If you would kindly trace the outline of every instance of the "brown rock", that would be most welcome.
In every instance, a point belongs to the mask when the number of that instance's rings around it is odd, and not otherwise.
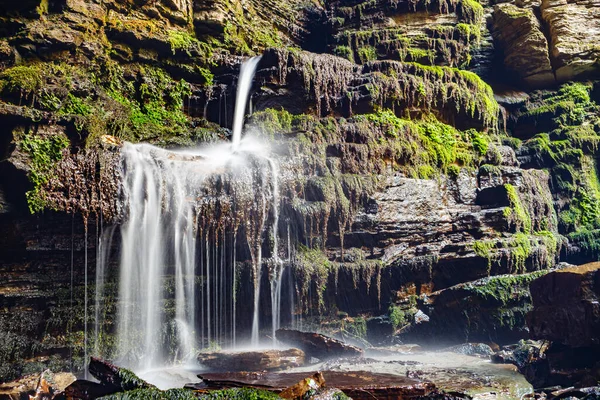
[[[199,362],[212,369],[226,371],[252,371],[277,370],[304,365],[305,355],[303,351],[296,349],[289,349],[287,350],[273,350],[242,352],[229,352],[225,351],[204,353],[200,353],[197,358]]]
[[[530,287],[533,304],[533,310],[527,315],[527,323],[532,338],[555,341],[573,347],[580,347],[596,345],[600,344],[600,261],[575,267],[567,268],[547,274],[532,282]]]
[[[312,390],[316,390],[324,386],[325,380],[321,372],[318,372],[310,377],[303,379],[296,384],[287,388],[280,393],[279,397],[286,399],[290,399],[303,398],[308,391]]]
[[[598,61],[600,57],[600,7],[598,1],[588,0],[569,1],[565,0],[543,0],[541,5],[542,17],[549,29],[551,44],[551,55],[558,82],[566,81],[600,72],[600,65]]]
[[[325,371],[321,374],[327,383],[327,387],[335,388],[355,400],[363,399],[367,400],[380,399],[415,399],[440,398],[451,400],[465,397],[459,394],[444,393],[438,390],[433,383],[390,374],[379,374],[362,371],[351,372]],[[204,383],[203,389],[222,389],[240,387],[249,387],[262,389],[278,393],[282,393],[289,387],[306,378],[307,373],[242,373],[204,374],[200,376]]]
[[[530,87],[542,87],[552,85],[555,80],[548,53],[548,43],[541,29],[540,24],[532,10],[518,7],[514,4],[504,3],[495,6],[493,16],[492,35],[499,43],[504,52],[504,63],[507,69],[517,74]]]
[[[64,391],[66,387],[76,380],[74,375],[70,373],[61,373],[53,374],[50,370],[46,370],[39,375],[33,375],[27,376],[18,380],[0,385],[0,399],[17,399],[28,398],[34,400],[43,400],[53,398]]]
[[[307,356],[317,358],[322,360],[335,357],[350,357],[363,355],[363,350],[357,347],[346,344],[340,341],[317,333],[296,331],[298,330],[279,329],[276,333],[276,339],[299,348],[303,350]]]

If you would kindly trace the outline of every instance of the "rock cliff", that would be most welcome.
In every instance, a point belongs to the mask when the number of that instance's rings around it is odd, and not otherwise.
[[[367,337],[365,319],[378,315],[396,330],[414,322],[418,308],[430,315],[428,336],[434,340],[445,335],[444,320],[455,313],[443,298],[462,296],[483,311],[499,310],[497,319],[483,318],[454,335],[454,342],[471,337],[506,342],[524,336],[523,316],[528,310],[528,274],[553,268],[560,261],[578,263],[597,259],[600,253],[600,187],[597,174],[600,87],[598,80],[599,6],[593,2],[521,1],[493,4],[471,0],[346,0],[321,2],[238,0],[27,0],[18,3],[0,0],[0,269],[0,332],[5,338],[0,347],[0,381],[57,361],[79,369],[83,355],[85,316],[92,330],[93,311],[84,309],[84,280],[93,281],[99,232],[109,223],[120,222],[118,143],[146,141],[170,148],[227,139],[230,133],[239,64],[244,56],[262,54],[252,98],[254,113],[248,122],[270,140],[281,144],[282,218],[292,226],[295,316],[322,318],[342,326],[337,313],[354,317],[353,334]],[[515,304],[503,297],[518,282],[517,296],[527,304]],[[249,262],[248,243],[239,243],[238,263]],[[108,323],[102,345],[109,353],[114,326]],[[520,275],[516,280],[485,281],[492,275]],[[112,297],[106,309],[108,322],[115,315]]]

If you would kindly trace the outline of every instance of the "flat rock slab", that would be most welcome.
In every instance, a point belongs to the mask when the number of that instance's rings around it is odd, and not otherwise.
[[[322,360],[337,357],[354,357],[363,355],[363,350],[354,346],[346,344],[340,341],[318,333],[297,331],[297,330],[280,329],[275,332],[277,340],[301,349],[309,357],[313,357]]]
[[[232,352],[224,351],[199,353],[197,360],[202,364],[214,370],[221,371],[266,371],[284,369],[301,366],[305,363],[305,354],[302,350],[296,349],[289,349],[287,350],[272,350],[241,352]]]
[[[379,374],[361,371],[355,372],[323,371],[322,374],[325,379],[326,387],[337,388],[353,399],[410,399],[433,395],[439,393],[433,383],[420,381],[418,380],[390,374]],[[245,373],[208,373],[199,375],[205,385],[205,389],[223,389],[239,387],[249,387],[267,390],[278,393],[306,378],[314,374],[305,372],[293,373]],[[455,398],[449,395],[448,399]]]

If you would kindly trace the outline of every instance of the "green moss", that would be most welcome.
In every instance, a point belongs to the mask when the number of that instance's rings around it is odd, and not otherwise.
[[[422,165],[417,167],[417,175],[419,179],[431,179],[435,177],[436,175],[436,170],[432,167],[428,165]]]
[[[43,66],[40,64],[34,64],[30,65],[21,65],[6,69],[0,73],[0,87],[4,94],[17,95],[21,97],[27,97],[31,96],[42,87],[45,75]]]
[[[214,75],[209,69],[205,68],[199,67],[199,72],[200,74],[203,78],[205,82],[205,86],[209,86],[207,87],[213,86],[214,82]]]
[[[367,327],[366,320],[361,317],[357,317],[353,318],[347,318],[343,320],[341,326],[343,330],[356,337],[362,339],[366,339],[367,333]]]
[[[473,243],[473,250],[478,256],[486,259],[488,264],[488,272],[491,267],[492,261],[495,255],[491,252],[496,246],[496,240],[478,240]]]
[[[479,44],[481,37],[481,29],[479,25],[468,24],[462,23],[458,23],[456,27],[460,33],[464,36],[469,43],[473,41],[477,44]]]
[[[538,107],[529,109],[525,116],[539,118],[543,116],[553,118],[557,126],[568,126],[582,123],[584,119],[586,112],[590,105],[590,97],[589,93],[591,89],[590,85],[579,83],[570,83],[562,86],[557,93],[544,99]]]
[[[192,390],[184,389],[171,389],[164,391],[153,388],[151,389],[137,389],[105,396],[98,398],[101,400],[194,400],[199,398]]]
[[[294,119],[294,116],[285,109],[277,110],[270,108],[266,109],[252,114],[249,123],[260,126],[261,133],[265,134],[271,138],[278,134],[285,134],[291,132]]]
[[[523,206],[516,188],[510,184],[505,184],[504,187],[506,191],[510,206],[504,210],[504,215],[507,219],[512,227],[517,231],[521,231],[525,233],[531,232],[532,226],[532,220],[527,210]]]
[[[489,143],[488,136],[481,133],[471,128],[467,133],[469,134],[471,142],[473,143],[473,147],[476,152],[481,156],[486,155],[488,149]]]
[[[352,49],[348,46],[336,46],[333,51],[333,53],[337,56],[342,57],[352,62],[354,62],[354,53]]]
[[[525,262],[531,253],[532,247],[531,242],[529,236],[523,233],[518,233],[513,236],[511,240],[507,242],[510,252],[511,266],[512,270],[518,273],[522,273],[525,272],[526,268]]]
[[[137,87],[131,82],[122,80],[119,76],[107,83],[107,95],[122,106],[126,114],[121,121],[122,125],[119,129],[124,132],[126,138],[130,140],[157,138],[161,140],[168,140],[169,136],[185,134],[188,129],[188,118],[183,111],[183,99],[191,94],[190,87],[184,80],[175,81],[161,69],[152,67],[145,67],[140,70],[141,83]]]
[[[407,316],[405,311],[400,307],[395,305],[390,305],[388,312],[388,317],[392,325],[394,330],[396,330],[405,326],[410,322]]]
[[[485,165],[481,165],[479,169],[479,175],[492,176],[498,177],[502,176],[502,171],[500,167],[493,165],[487,164],[483,164]]]
[[[445,174],[450,167],[470,166],[474,165],[484,149],[487,150],[487,137],[473,130],[461,132],[450,126],[439,121],[432,115],[425,115],[420,119],[408,120],[397,117],[391,110],[384,109],[372,114],[366,114],[353,117],[358,121],[368,122],[375,125],[384,132],[387,137],[397,139],[393,142],[399,154],[399,163],[414,167],[414,176],[426,179],[430,179],[441,172]]]
[[[136,374],[129,370],[124,368],[119,368],[117,373],[117,377],[121,386],[125,390],[131,390],[139,388],[145,388],[149,386],[148,383],[138,377]]]
[[[479,281],[475,284],[470,283],[465,285],[465,289],[473,293],[487,301],[494,301],[499,305],[506,306],[510,304],[519,303],[525,297],[529,297],[529,284],[534,280],[548,273],[547,269],[526,274],[520,275],[505,275],[492,277]]]
[[[60,114],[73,115],[88,116],[93,113],[93,107],[84,100],[74,96],[72,93],[69,93],[64,101],[61,106],[59,112]]]
[[[447,173],[450,178],[454,179],[458,177],[460,173],[461,169],[462,168],[456,165],[449,165],[447,169]]]
[[[482,23],[484,15],[484,10],[482,5],[478,1],[474,0],[461,0],[458,7],[458,14],[460,19],[469,23],[478,25]]]
[[[34,134],[26,134],[16,138],[19,148],[30,157],[30,170],[28,175],[29,179],[33,185],[33,189],[26,193],[29,209],[32,214],[43,210],[46,203],[43,197],[43,187],[51,178],[53,169],[58,162],[62,159],[64,150],[70,145],[68,138],[63,134],[59,134],[43,137],[37,136]]]
[[[592,229],[582,228],[575,232],[570,233],[569,238],[575,245],[579,246],[584,253],[589,257],[596,260],[600,260],[600,229]]]
[[[173,30],[169,30],[168,33],[169,37],[169,41],[173,54],[180,50],[185,52],[189,55],[191,55],[190,51],[193,47],[198,41],[192,34],[186,31]]]
[[[298,249],[297,258],[297,264],[301,267],[296,269],[297,274],[296,278],[300,284],[300,290],[303,299],[309,299],[308,293],[314,285],[315,290],[316,288],[318,305],[316,305],[319,311],[323,311],[325,307],[324,296],[330,272],[335,266],[320,249],[313,249],[300,245]]]
[[[375,48],[371,46],[363,46],[365,47],[358,48],[357,51],[358,60],[362,63],[367,63],[365,62],[373,61],[377,59],[377,52]]]
[[[422,59],[430,60],[434,59],[435,55],[434,51],[430,49],[410,48],[408,49],[407,50],[407,55],[410,59],[411,61],[415,61],[424,60]]]

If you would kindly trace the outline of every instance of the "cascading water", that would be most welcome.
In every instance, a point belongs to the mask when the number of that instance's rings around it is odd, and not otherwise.
[[[236,103],[234,113],[232,143],[234,150],[238,148],[241,140],[244,118],[245,114],[253,77],[257,66],[261,56],[256,56],[242,64],[238,81],[237,88]]]
[[[235,346],[240,340],[238,295],[244,288],[239,279],[243,269],[240,258],[250,260],[253,302],[250,334],[251,345],[259,345],[261,282],[263,263],[263,246],[268,242],[271,255],[268,261],[271,294],[272,334],[280,327],[282,289],[284,262],[279,255],[279,172],[276,160],[271,157],[269,147],[251,138],[241,138],[244,115],[253,75],[259,60],[256,56],[241,67],[233,128],[233,143],[185,151],[169,151],[145,144],[125,144],[121,150],[123,183],[122,202],[124,221],[120,233],[121,250],[117,320],[117,358],[120,363],[139,371],[155,368],[174,360],[186,360],[200,348],[219,346]],[[102,247],[98,253],[99,274],[105,274],[112,232],[102,235]],[[101,318],[101,291],[96,300],[96,317]],[[235,252],[240,245],[247,249],[245,256]],[[98,344],[94,351],[98,356],[101,348]],[[104,282],[104,277],[99,276],[96,281]]]

